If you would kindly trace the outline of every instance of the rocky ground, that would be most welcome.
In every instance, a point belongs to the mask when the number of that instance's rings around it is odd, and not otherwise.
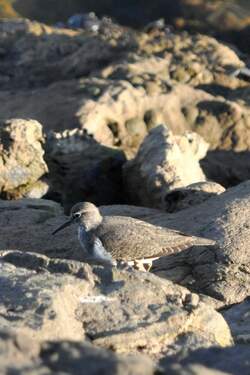
[[[250,181],[250,86],[244,56],[235,48],[222,43],[210,36],[166,29],[152,25],[139,32],[102,18],[98,30],[59,28],[26,19],[0,21],[0,248],[0,372],[4,374],[171,374],[175,375],[202,374],[249,374],[250,332]],[[151,272],[142,272],[133,269],[97,266],[86,264],[73,226],[66,229],[61,236],[52,237],[51,233],[65,218],[73,204],[84,199],[99,205],[102,215],[130,216],[160,226],[215,240],[217,244],[208,247],[196,246],[154,261]]]

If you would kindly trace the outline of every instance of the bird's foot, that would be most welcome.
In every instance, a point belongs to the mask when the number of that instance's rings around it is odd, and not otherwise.
[[[133,268],[129,263],[122,260],[118,260],[116,263],[116,266],[118,269],[125,270],[129,271],[133,269]]]

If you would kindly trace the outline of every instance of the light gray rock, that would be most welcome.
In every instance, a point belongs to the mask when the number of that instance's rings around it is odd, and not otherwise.
[[[76,261],[53,259],[31,253],[25,253],[14,251],[5,251],[0,254],[1,262],[1,311],[0,328],[11,329],[18,333],[26,332],[38,340],[70,340],[79,341],[85,339],[91,340],[94,345],[123,353],[141,352],[158,358],[169,351],[173,352],[172,346],[178,341],[180,336],[186,337],[187,341],[190,335],[195,337],[195,347],[218,345],[223,347],[232,344],[232,339],[229,329],[223,317],[210,306],[201,302],[197,296],[195,304],[191,304],[190,292],[185,288],[151,274],[134,270],[122,270],[114,268],[91,267]],[[176,353],[179,348],[177,344]]]
[[[8,198],[19,198],[26,195],[32,188],[35,183],[48,171],[47,166],[43,158],[44,154],[42,146],[44,142],[41,124],[34,120],[10,119],[0,123],[0,194]],[[42,194],[38,197],[41,198]]]
[[[183,188],[178,188],[174,189],[166,194],[164,198],[164,203],[163,207],[165,211],[170,213],[175,212],[194,206],[203,202],[211,198],[224,192],[226,189],[217,183],[210,181],[200,182],[189,185]]]
[[[149,207],[162,208],[164,204],[164,198],[167,191],[186,186],[196,182],[205,181],[205,177],[199,165],[199,160],[205,156],[209,145],[198,135],[194,133],[188,133],[182,136],[174,136],[170,130],[162,125],[151,130],[141,145],[137,154],[134,159],[127,162],[124,167],[124,180],[129,197],[132,203]]]

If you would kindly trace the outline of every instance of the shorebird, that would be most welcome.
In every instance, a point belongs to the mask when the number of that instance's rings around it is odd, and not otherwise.
[[[183,250],[194,245],[205,246],[210,246],[216,243],[212,240],[188,235],[178,231],[153,225],[140,220],[129,217],[121,216],[102,216],[99,210],[94,204],[87,202],[81,202],[74,205],[71,210],[70,219],[53,231],[53,235],[72,224],[78,224],[78,238],[83,249],[85,261],[91,263],[115,265],[119,263],[124,263],[142,270],[149,270],[154,260]]]

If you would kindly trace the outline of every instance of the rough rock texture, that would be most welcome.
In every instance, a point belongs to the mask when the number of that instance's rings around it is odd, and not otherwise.
[[[7,87],[11,85],[17,87],[24,87],[45,86],[56,81],[75,78],[83,75],[87,75],[94,70],[105,67],[111,61],[126,55],[127,50],[131,47],[129,37],[125,38],[121,31],[116,32],[112,34],[113,39],[107,34],[98,36],[80,31],[67,30],[49,26],[33,21],[17,19],[15,20],[9,20],[5,19],[0,21],[0,44],[2,49],[1,72],[1,78],[2,86]],[[15,58],[11,58],[13,54],[15,54]]]
[[[81,249],[77,239],[77,232],[75,227],[69,232],[66,228],[60,236],[55,237],[51,234],[55,227],[65,219],[62,208],[60,205],[52,201],[35,199],[22,199],[15,201],[0,201],[1,223],[1,250],[10,249],[26,251],[34,251],[50,256],[61,258],[81,259]]]
[[[10,198],[18,198],[26,195],[35,188],[38,180],[42,176],[48,171],[47,166],[43,158],[44,154],[42,146],[44,142],[42,131],[42,126],[37,121],[33,120],[12,119],[1,123],[0,126],[0,195]]]
[[[227,321],[230,327],[233,336],[236,343],[247,344],[250,350],[250,300],[248,297],[245,301],[240,304],[235,305],[228,309],[223,312],[223,316]]]
[[[250,182],[247,181],[201,204],[173,214],[167,214],[156,210],[126,206],[115,206],[103,208],[102,212],[107,215],[122,215],[135,217],[159,225],[183,231],[187,233],[203,236],[217,241],[217,248],[212,249],[194,248],[166,258],[160,262],[155,262],[155,271],[160,275],[184,285],[193,290],[207,294],[222,301],[225,305],[240,302],[250,294],[249,274],[250,256],[248,245],[250,238],[249,222],[250,218]]]
[[[73,129],[75,130],[58,133],[49,134],[46,141],[46,160],[50,172],[48,177],[50,182],[50,197],[55,197],[59,198],[67,212],[76,203],[83,200],[92,202],[97,205],[106,204],[112,204],[125,201],[122,185],[122,166],[126,159],[121,150],[101,145],[81,130]]]
[[[240,374],[244,375],[248,375],[250,370],[249,357],[249,347],[242,345],[238,345],[222,350],[219,348],[214,348],[195,350],[191,354],[185,353],[185,349],[178,355],[171,358],[167,357],[163,360],[161,362],[162,367],[166,369],[166,374],[175,375],[236,375]]]
[[[250,11],[249,2],[246,0],[214,0],[210,1],[204,0],[181,0],[174,2],[171,0],[155,0],[154,4],[151,1],[139,0],[135,3],[133,0],[129,0],[125,3],[118,4],[113,0],[101,1],[85,0],[84,5],[84,11],[94,11],[100,15],[105,14],[115,18],[122,24],[127,24],[132,25],[137,28],[144,27],[146,23],[164,17],[168,28],[170,24],[180,29],[187,29],[213,35],[228,42],[233,43],[247,52],[249,52],[249,47],[247,42],[250,20],[249,22]],[[13,5],[17,11],[23,16],[51,23],[58,21],[58,14],[62,20],[66,19],[73,14],[83,12],[81,0],[73,0],[69,3],[65,0],[58,4],[51,4],[51,0],[20,0]],[[154,31],[154,28],[146,26],[150,32]],[[1,0],[6,3],[7,0]]]
[[[183,188],[178,188],[174,189],[166,194],[164,198],[164,204],[162,207],[165,211],[170,213],[175,212],[194,206],[203,202],[211,198],[224,192],[226,190],[222,186],[214,182],[210,181],[205,181],[207,182],[202,182],[194,183]]]
[[[194,130],[204,137],[212,149],[222,149],[227,150],[231,148],[236,152],[248,150],[249,111],[241,98],[248,96],[241,91],[250,84],[230,74],[244,65],[233,50],[210,37],[183,33],[164,33],[125,32],[124,28],[118,27],[113,31],[96,35],[82,31],[65,30],[26,20],[5,21],[0,21],[0,45],[2,58],[0,65],[2,88],[0,95],[3,117],[31,117],[43,123],[46,131],[50,129],[58,131],[75,128],[86,128],[97,140],[106,145],[116,145],[124,149],[129,155],[133,155],[149,129],[164,122],[176,133],[181,133],[186,130]]]
[[[199,165],[199,160],[205,156],[208,148],[208,145],[201,137],[194,133],[189,133],[182,136],[174,136],[170,130],[162,125],[151,130],[149,134],[142,143],[135,158],[127,162],[124,167],[124,175],[125,185],[131,202],[140,205],[157,208],[163,208],[165,198],[167,191],[186,186],[192,183],[204,181],[205,177]]]
[[[108,348],[121,353],[142,352],[158,357],[169,351],[178,353],[178,344],[175,352],[171,345],[177,344],[180,336],[187,338],[191,335],[196,337],[196,348],[200,347],[199,340],[209,346],[213,345],[226,346],[231,345],[231,334],[225,321],[220,314],[211,307],[201,302],[196,294],[191,294],[188,290],[169,281],[159,278],[154,275],[133,270],[127,271],[114,268],[91,267],[78,262],[55,259],[50,259],[44,256],[14,251],[2,251],[1,256],[1,288],[5,292],[1,294],[1,316],[0,327],[12,329],[19,333],[26,332],[40,340],[47,339],[51,340],[62,339],[80,340],[87,338],[94,344],[101,347]]]
[[[111,374],[118,375],[128,375],[132,374],[137,375],[143,374],[148,375],[154,375],[156,367],[150,359],[140,355],[120,356],[109,351],[97,348],[87,342],[58,341],[50,342],[42,342],[41,344],[26,334],[15,334],[2,329],[0,332],[0,370],[3,375],[13,373],[22,375],[55,374],[69,373],[75,375],[95,375],[102,374],[107,375]]]

